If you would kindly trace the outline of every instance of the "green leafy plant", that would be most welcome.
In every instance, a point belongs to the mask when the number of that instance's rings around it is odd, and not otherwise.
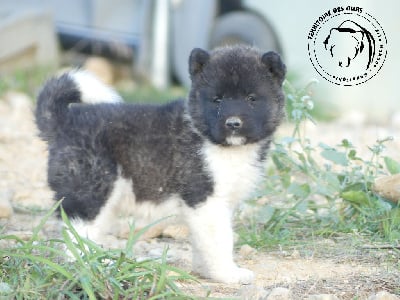
[[[253,202],[258,208],[257,216],[246,221],[248,225],[239,229],[242,243],[247,243],[258,248],[272,245],[289,243],[294,238],[316,235],[329,235],[337,233],[358,232],[396,243],[400,236],[399,208],[392,204],[373,192],[372,187],[377,175],[400,173],[400,164],[392,159],[383,155],[385,146],[392,138],[377,140],[375,144],[369,147],[370,159],[364,159],[359,156],[355,147],[349,140],[344,139],[339,145],[331,146],[321,143],[315,145],[307,138],[305,130],[305,121],[316,122],[312,116],[313,103],[311,90],[316,81],[312,81],[299,91],[286,81],[285,86],[288,106],[287,117],[294,126],[292,135],[276,141],[270,155],[273,165],[269,168],[264,189]]]

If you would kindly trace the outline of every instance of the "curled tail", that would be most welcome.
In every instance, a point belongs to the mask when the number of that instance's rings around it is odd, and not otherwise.
[[[96,77],[86,71],[78,70],[65,73],[58,77],[53,78],[47,81],[39,94],[35,113],[36,123],[40,131],[40,137],[47,141],[53,140],[59,130],[63,130],[69,109],[69,105],[73,103],[86,103],[90,104],[99,103],[116,103],[122,101],[121,97],[112,89],[99,81]]]

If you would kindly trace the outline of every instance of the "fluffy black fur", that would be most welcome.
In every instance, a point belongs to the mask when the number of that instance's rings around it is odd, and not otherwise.
[[[238,116],[243,122],[243,126],[235,130],[235,135],[246,137],[246,143],[256,143],[271,137],[281,120],[283,115],[284,99],[282,91],[282,84],[285,75],[286,69],[278,54],[271,52],[260,54],[255,48],[244,47],[220,48],[213,51],[211,55],[200,49],[194,49],[190,57],[190,67],[192,82],[189,101],[189,112],[196,128],[211,141],[217,144],[226,145],[226,137],[232,134],[232,129],[226,126],[226,120],[231,116]]]
[[[116,179],[121,176],[132,180],[133,189],[137,202],[145,201],[162,202],[172,195],[178,195],[187,206],[194,208],[213,193],[214,178],[207,168],[201,151],[206,141],[225,147],[241,147],[229,143],[228,137],[241,137],[244,144],[260,143],[264,145],[258,159],[263,160],[271,137],[283,116],[284,98],[281,87],[285,74],[285,67],[276,53],[270,52],[263,54],[251,47],[238,46],[216,49],[210,53],[200,49],[193,49],[189,61],[189,71],[193,82],[188,101],[177,101],[158,106],[117,103],[87,104],[82,103],[81,94],[76,82],[67,74],[49,80],[39,94],[36,112],[36,120],[42,138],[49,142],[48,183],[55,192],[55,199],[64,199],[62,206],[69,216],[90,220],[94,219],[109,197]]]

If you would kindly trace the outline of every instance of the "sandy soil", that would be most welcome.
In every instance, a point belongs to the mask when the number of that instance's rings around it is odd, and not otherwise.
[[[256,282],[248,286],[218,284],[202,280],[201,286],[183,283],[181,288],[200,296],[210,290],[211,296],[244,299],[305,299],[311,295],[331,294],[341,299],[366,299],[370,296],[382,291],[400,294],[400,252],[395,250],[371,249],[351,245],[348,239],[338,240],[317,240],[307,249],[288,249],[272,252],[254,251],[237,251],[237,260],[239,264],[253,270],[257,275]],[[7,233],[14,233],[24,238],[29,238],[32,229],[40,220],[43,210],[52,206],[52,193],[48,188],[46,182],[46,145],[38,139],[32,116],[32,100],[22,94],[9,93],[0,98],[0,204],[9,201],[12,205],[13,211],[9,217],[0,219],[0,229]],[[320,140],[331,145],[338,144],[342,138],[348,138],[367,152],[366,145],[372,145],[377,138],[390,135],[399,137],[399,128],[358,124],[349,124],[345,122],[340,124],[325,124],[307,129],[312,140]],[[187,239],[174,239],[162,238],[139,242],[136,246],[137,255],[158,257],[166,244],[170,248],[168,258],[171,263],[190,271],[191,249]],[[45,236],[56,236],[59,231],[59,222],[53,218],[46,225],[41,234]],[[399,141],[389,144],[388,154],[399,160]],[[280,135],[290,131],[290,127],[284,126]],[[313,299],[335,299],[333,298],[309,298]]]

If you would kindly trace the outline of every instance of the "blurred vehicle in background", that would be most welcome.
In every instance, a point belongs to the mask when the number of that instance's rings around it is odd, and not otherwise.
[[[115,1],[99,0],[73,0],[69,1],[49,0],[2,0],[0,4],[0,12],[16,13],[29,10],[40,10],[49,11],[53,14],[56,31],[63,49],[72,49],[81,52],[107,56],[128,61],[133,60],[135,72],[148,79],[157,87],[162,88],[168,85],[172,78],[185,85],[190,84],[187,69],[187,59],[192,48],[197,47],[211,49],[217,46],[236,43],[247,43],[257,46],[262,49],[274,50],[282,53],[282,49],[274,29],[265,17],[241,0],[119,0]]]
[[[1,40],[1,25],[7,15],[19,13],[30,10],[48,11],[53,15],[56,33],[63,49],[111,57],[132,65],[135,74],[146,79],[157,88],[165,88],[174,80],[186,86],[190,84],[187,68],[188,57],[193,47],[211,49],[217,46],[241,42],[254,45],[265,51],[274,50],[282,54],[289,71],[289,77],[296,77],[297,85],[302,86],[312,78],[317,78],[320,82],[314,93],[321,103],[325,101],[332,103],[345,113],[355,109],[364,111],[375,120],[386,120],[392,116],[394,111],[400,111],[397,83],[397,74],[400,67],[400,56],[395,54],[400,47],[399,20],[393,12],[400,8],[400,2],[393,0],[385,0],[384,4],[371,0],[334,0],[329,2],[317,0],[300,1],[282,0],[278,1],[266,0],[119,0],[112,1],[103,0],[0,0],[0,60],[2,50],[14,41],[18,36]],[[325,80],[314,70],[309,58],[307,36],[315,21],[328,10],[347,5],[359,6],[374,17],[381,25],[388,39],[388,54],[382,69],[377,76],[365,83],[350,88],[335,85]]]

